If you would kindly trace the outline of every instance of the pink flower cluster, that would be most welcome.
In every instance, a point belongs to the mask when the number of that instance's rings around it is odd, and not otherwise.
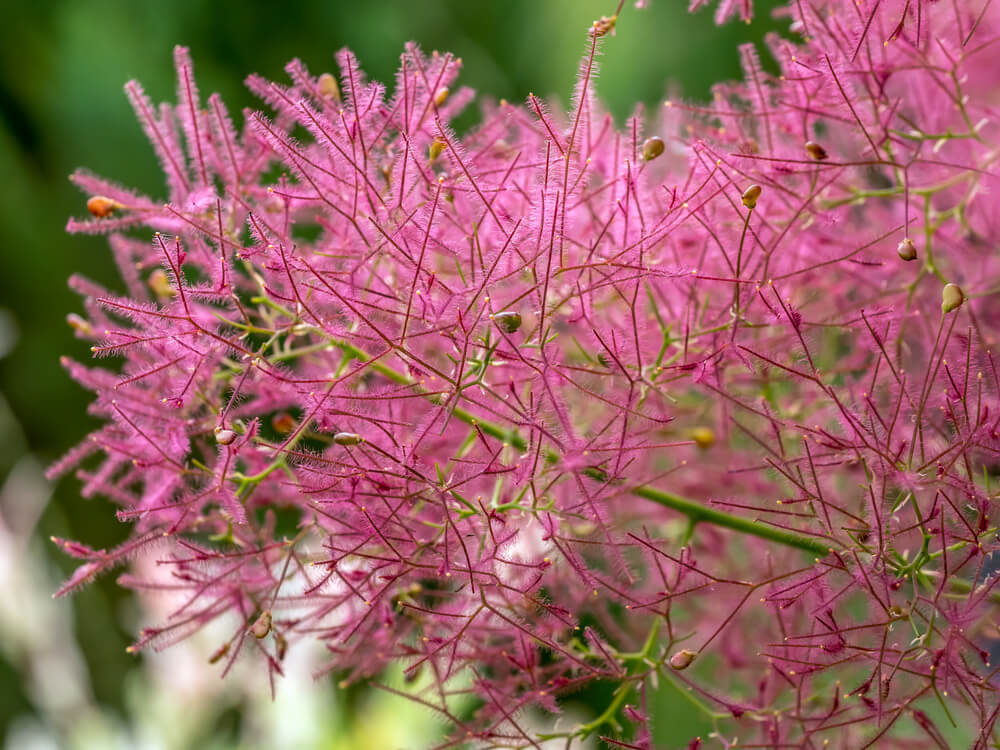
[[[135,82],[125,88],[167,176],[165,205],[82,171],[74,175],[94,218],[70,221],[69,231],[108,233],[128,291],[118,295],[75,277],[87,314],[69,321],[117,370],[65,362],[72,376],[97,395],[91,410],[105,425],[52,468],[53,477],[76,467],[85,495],[103,494],[134,529],[131,541],[112,551],[56,540],[83,563],[62,594],[140,554],[154,555],[167,576],[151,581],[122,574],[122,585],[172,595],[178,606],[167,622],[142,632],[134,648],[168,646],[220,619],[231,633],[211,658],[224,670],[248,650],[279,675],[286,650],[305,638],[322,641],[341,684],[379,680],[388,665],[399,662],[417,700],[448,719],[451,745],[539,747],[537,712],[550,716],[545,738],[602,735],[613,747],[652,748],[651,691],[666,680],[687,692],[716,730],[690,747],[948,747],[953,720],[978,748],[993,746],[1000,699],[989,653],[996,636],[1000,375],[991,347],[1000,328],[1000,201],[997,197],[1000,3],[918,0],[794,1],[793,40],[768,39],[781,74],[764,73],[753,48],[741,48],[745,80],[717,86],[705,106],[669,101],[650,119],[639,109],[620,130],[594,96],[595,56],[615,18],[594,23],[568,113],[531,96],[521,105],[484,103],[482,124],[460,137],[448,124],[474,97],[456,84],[460,60],[406,48],[391,96],[343,50],[338,78],[289,63],[289,84],[247,79],[272,115],[249,112],[239,133],[219,97],[200,98],[186,50],[177,48],[178,104],[154,106]],[[601,680],[617,686],[607,710],[588,724],[555,721],[565,695]],[[724,1],[719,17],[751,6]]]

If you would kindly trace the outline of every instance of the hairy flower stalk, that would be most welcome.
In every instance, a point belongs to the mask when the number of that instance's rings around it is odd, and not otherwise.
[[[74,277],[87,311],[69,322],[97,355],[118,357],[119,371],[65,361],[72,376],[97,394],[92,409],[106,424],[51,468],[54,477],[75,467],[85,496],[106,495],[134,530],[128,543],[112,551],[56,540],[83,564],[59,592],[68,592],[138,555],[153,555],[164,575],[150,580],[122,573],[121,584],[173,597],[176,614],[141,633],[133,649],[163,648],[221,620],[231,633],[210,658],[224,673],[245,651],[279,675],[287,649],[308,638],[324,642],[339,683],[381,682],[387,665],[402,664],[409,696],[441,714],[451,729],[446,745],[525,747],[602,735],[611,747],[653,748],[657,715],[647,707],[666,684],[686,691],[711,730],[691,747],[947,747],[952,736],[981,749],[995,744],[999,700],[989,656],[995,636],[1000,372],[991,349],[1000,321],[996,71],[1000,4],[873,0],[857,3],[791,3],[794,39],[768,38],[780,75],[764,73],[752,47],[740,48],[745,80],[716,86],[708,106],[669,101],[650,119],[640,109],[619,130],[594,95],[597,53],[606,33],[625,33],[617,14],[592,26],[569,112],[529,96],[524,106],[484,103],[482,125],[459,137],[448,124],[474,97],[456,84],[460,61],[407,47],[392,91],[367,81],[350,52],[338,53],[339,77],[288,64],[289,84],[247,79],[270,113],[248,112],[239,132],[217,95],[201,100],[186,50],[177,48],[178,104],[155,107],[135,82],[125,88],[166,173],[166,204],[78,171],[91,218],[70,221],[69,231],[108,233],[128,291],[120,295]],[[584,725],[555,720],[565,696],[602,681],[615,686],[607,709]],[[750,3],[720,2],[716,16],[751,15]]]

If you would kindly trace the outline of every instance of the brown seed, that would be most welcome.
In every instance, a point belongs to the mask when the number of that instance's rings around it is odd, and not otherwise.
[[[650,161],[658,157],[664,152],[665,146],[662,139],[654,136],[644,140],[642,151],[642,156],[645,161]]]
[[[827,160],[828,155],[825,149],[817,143],[812,141],[807,141],[804,147],[812,159],[818,161]]]
[[[741,197],[742,202],[744,206],[751,210],[755,208],[758,200],[762,192],[761,186],[753,184],[744,191]]]
[[[900,241],[897,247],[897,255],[904,261],[911,261],[916,259],[917,253],[915,245],[911,239],[907,237]]]

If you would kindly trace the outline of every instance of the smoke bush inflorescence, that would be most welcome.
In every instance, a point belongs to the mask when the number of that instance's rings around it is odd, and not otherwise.
[[[70,222],[69,231],[108,233],[128,291],[121,296],[74,277],[87,313],[69,320],[98,356],[117,357],[120,371],[65,362],[73,377],[98,395],[91,409],[105,424],[50,470],[53,477],[77,467],[85,496],[105,495],[135,532],[114,551],[55,540],[83,563],[61,594],[143,553],[170,574],[149,581],[124,573],[122,585],[172,596],[178,609],[168,621],[142,632],[134,648],[169,646],[220,619],[231,633],[211,659],[223,671],[249,650],[275,675],[297,640],[319,639],[341,684],[374,681],[394,662],[402,664],[414,698],[446,717],[454,744],[534,748],[547,736],[573,740],[600,733],[614,747],[651,748],[650,690],[670,680],[715,723],[707,743],[720,747],[945,747],[951,720],[980,748],[994,746],[999,700],[989,654],[1000,598],[990,556],[997,547],[1000,371],[990,348],[1000,324],[1000,204],[997,197],[1000,5],[985,1],[791,2],[793,39],[768,38],[781,75],[764,73],[753,48],[740,49],[745,81],[718,85],[705,107],[669,101],[651,118],[638,109],[621,130],[593,96],[596,55],[615,18],[594,23],[568,113],[530,96],[522,105],[485,103],[482,124],[460,138],[448,124],[474,97],[455,83],[461,61],[407,47],[392,92],[366,79],[350,51],[338,53],[339,78],[288,64],[289,84],[247,79],[270,113],[249,112],[239,133],[219,97],[200,98],[186,49],[177,48],[178,104],[154,106],[135,82],[125,88],[167,176],[165,205],[82,171],[73,176],[95,218]],[[606,712],[585,725],[552,718],[543,736],[529,710],[557,713],[562,697],[598,681],[616,685]],[[750,14],[749,4],[729,1],[716,14]]]

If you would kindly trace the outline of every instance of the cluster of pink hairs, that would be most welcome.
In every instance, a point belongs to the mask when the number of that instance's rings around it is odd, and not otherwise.
[[[412,698],[442,715],[450,730],[442,746],[535,747],[559,737],[567,748],[593,734],[617,748],[652,748],[651,692],[673,682],[715,728],[688,747],[946,747],[957,730],[976,748],[996,747],[999,696],[990,657],[1000,599],[991,556],[998,544],[1000,373],[990,347],[1000,329],[999,4],[988,0],[793,0],[791,38],[768,38],[780,75],[765,73],[753,48],[740,49],[746,80],[718,85],[705,106],[669,101],[650,118],[639,109],[620,130],[594,96],[597,51],[616,18],[594,22],[568,113],[530,96],[522,105],[483,103],[482,123],[461,137],[448,124],[474,97],[455,85],[460,60],[406,47],[392,93],[365,78],[350,51],[338,53],[339,78],[289,63],[289,84],[247,79],[270,113],[249,112],[239,133],[219,97],[200,98],[186,49],[177,48],[178,104],[154,106],[135,82],[125,88],[166,174],[166,204],[78,171],[93,219],[69,222],[70,232],[107,233],[128,292],[119,295],[74,277],[87,313],[69,322],[119,369],[64,362],[74,378],[97,395],[91,409],[105,424],[50,470],[53,477],[75,468],[86,496],[105,495],[134,530],[128,544],[111,551],[55,540],[83,563],[61,594],[143,553],[165,574],[149,581],[124,572],[121,584],[175,599],[174,615],[141,633],[133,649],[167,647],[219,619],[230,633],[210,659],[224,673],[242,653],[280,675],[286,650],[305,638],[322,641],[339,684],[366,682],[396,692],[381,676],[400,663]],[[584,724],[557,718],[567,696],[597,681],[615,686],[607,711]],[[749,3],[722,2],[718,16],[749,11]]]

